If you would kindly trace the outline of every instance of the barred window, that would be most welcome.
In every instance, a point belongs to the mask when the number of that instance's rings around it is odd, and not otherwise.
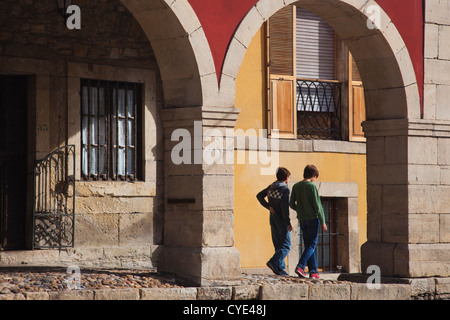
[[[319,228],[316,250],[316,258],[318,270],[320,272],[335,272],[340,271],[341,266],[338,265],[338,240],[339,236],[338,231],[338,198],[321,198],[322,204],[324,211],[325,222],[328,227],[328,231],[323,233],[321,228]],[[299,255],[301,256],[305,248],[302,231],[299,226]]]
[[[81,156],[82,180],[108,180],[133,181],[141,178],[140,161],[141,148],[140,143],[142,96],[142,84],[136,83],[82,79],[81,84]]]

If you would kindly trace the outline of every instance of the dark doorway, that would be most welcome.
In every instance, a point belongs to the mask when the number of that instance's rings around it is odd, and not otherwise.
[[[19,76],[0,76],[0,250],[11,250],[24,249],[26,244],[26,221],[27,199],[27,93],[27,77]]]

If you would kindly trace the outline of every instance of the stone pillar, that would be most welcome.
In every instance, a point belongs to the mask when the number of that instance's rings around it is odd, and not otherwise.
[[[192,107],[164,109],[161,115],[164,128],[165,160],[165,202],[164,225],[164,243],[158,264],[158,272],[173,274],[191,285],[205,286],[218,284],[238,279],[241,275],[240,264],[240,254],[234,246],[234,223],[233,219],[234,199],[234,172],[233,168],[234,158],[234,128],[239,110],[232,108],[220,108]]]
[[[402,120],[377,120],[364,122],[364,129],[367,139],[367,156],[368,242],[362,246],[362,271],[366,272],[368,265],[376,265],[380,267],[382,275],[408,277],[450,276],[450,173],[450,121],[400,119]]]

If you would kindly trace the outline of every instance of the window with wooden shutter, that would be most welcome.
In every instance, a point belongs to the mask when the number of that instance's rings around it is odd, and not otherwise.
[[[296,105],[297,115],[297,132],[299,138],[312,139],[327,139],[340,140],[342,136],[341,123],[341,82],[336,80],[335,69],[335,36],[334,31],[325,21],[308,10],[296,8],[296,27],[295,31],[296,49],[297,101]]]
[[[271,17],[266,25],[267,26],[268,66],[268,117],[268,124],[269,134],[271,134],[273,129],[279,130],[279,138],[296,138],[296,127],[295,92],[296,86],[295,63],[295,42],[294,35],[295,21],[294,17],[295,13],[295,6],[286,6]]]
[[[351,140],[360,141],[364,140],[361,124],[365,117],[364,89],[357,69],[353,60],[347,60],[348,51],[342,41],[338,39],[334,31],[324,20],[307,10],[292,5],[284,7],[269,19],[266,25],[267,45],[266,51],[267,63],[267,92],[268,112],[267,116],[269,133],[278,128],[281,138],[340,140],[348,135]],[[342,114],[343,107],[349,112],[348,116]],[[348,92],[344,84],[344,80],[348,85]],[[340,46],[341,50],[336,49]]]

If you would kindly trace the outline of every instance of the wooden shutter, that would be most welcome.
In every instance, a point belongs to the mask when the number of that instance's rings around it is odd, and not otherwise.
[[[293,95],[294,85],[293,81],[289,80],[270,80],[270,103],[272,107],[271,110],[272,110],[271,115],[274,129],[278,129],[280,136],[288,136],[295,131],[295,123],[292,116],[294,114],[295,108],[293,102]]]
[[[330,80],[335,80],[335,47],[334,30],[325,22],[319,17],[307,10],[301,8],[297,8],[296,13],[296,76],[300,78]]]
[[[349,84],[349,139],[351,141],[365,141],[363,130],[361,124],[366,118],[365,104],[364,89],[362,81],[360,77],[359,71],[353,58],[349,51],[348,64],[349,68],[348,72]]]
[[[268,94],[267,98],[268,104],[268,126],[269,134],[271,134],[273,129],[278,129],[280,138],[296,138],[296,120],[295,95],[296,88],[295,65],[295,41],[294,37],[295,23],[295,6],[286,6],[271,17],[266,25],[267,27],[267,44],[268,50],[267,55],[268,59],[267,66],[268,81],[267,82]]]

